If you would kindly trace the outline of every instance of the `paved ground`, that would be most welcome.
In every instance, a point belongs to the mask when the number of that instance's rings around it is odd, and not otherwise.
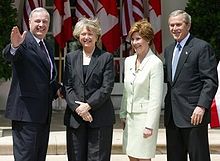
[[[53,111],[53,114],[51,128],[51,132],[50,143],[53,143],[52,144],[48,150],[49,155],[47,155],[47,160],[45,161],[67,161],[67,156],[62,154],[66,154],[65,139],[65,127],[63,124],[63,111]],[[0,111],[0,161],[12,161],[14,160],[12,155],[5,155],[5,153],[1,153],[1,151],[3,151],[9,147],[11,153],[11,147],[12,143],[11,138],[11,132],[10,121],[5,119],[3,115],[4,111]],[[111,161],[128,161],[128,157],[122,153],[121,152],[121,140],[122,136],[121,135],[122,131],[120,122],[118,117],[117,115],[117,120],[115,125],[114,126],[114,135],[113,144],[114,142],[113,148],[115,148],[116,149],[112,152]],[[156,157],[151,161],[166,161],[165,146],[165,140],[163,122],[163,115],[161,115],[161,120],[159,133],[158,140],[158,150]],[[218,130],[210,130],[210,143],[214,148],[213,153],[211,156],[212,161],[219,161],[220,159],[220,129],[216,129]],[[61,154],[59,155],[54,155],[53,151],[55,151],[55,154]],[[6,143],[10,146],[6,147],[8,146],[2,143]]]
[[[67,161],[67,159],[66,155],[47,155],[47,157],[46,161]],[[111,157],[111,161],[129,161],[128,157],[124,155],[112,155]],[[153,161],[167,161],[166,159],[166,155],[156,155],[156,157],[151,160]],[[0,161],[13,161],[13,156],[0,156]],[[220,154],[216,155],[218,154],[212,154],[211,157],[211,161],[219,161],[220,159]]]

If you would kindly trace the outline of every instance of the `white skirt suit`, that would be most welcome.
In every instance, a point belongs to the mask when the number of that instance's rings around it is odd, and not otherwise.
[[[123,149],[126,154],[135,158],[147,159],[155,157],[157,138],[158,131],[159,125],[159,120],[162,102],[163,96],[163,78],[164,80],[163,71],[163,64],[161,60],[150,50],[149,51],[141,63],[138,69],[135,71],[135,64],[137,57],[137,55],[130,56],[125,59],[125,69],[124,88],[123,95],[120,112],[120,118],[126,120],[125,128],[123,134]],[[153,135],[147,138],[143,138],[143,129],[148,128],[153,129]]]

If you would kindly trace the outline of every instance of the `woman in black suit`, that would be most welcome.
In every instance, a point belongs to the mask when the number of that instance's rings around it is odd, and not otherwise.
[[[82,47],[79,49],[66,55],[64,83],[66,95],[67,106],[64,118],[64,123],[67,128],[67,153],[69,161],[110,161],[112,141],[113,125],[115,121],[115,117],[113,105],[110,97],[114,84],[113,55],[100,49],[96,45],[101,35],[101,29],[97,19],[92,19],[82,18],[75,26],[73,33],[74,37],[79,41]]]

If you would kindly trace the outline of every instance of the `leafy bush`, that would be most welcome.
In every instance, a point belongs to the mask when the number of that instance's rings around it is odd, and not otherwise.
[[[187,6],[184,10],[191,15],[192,19],[192,23],[191,32],[193,35],[205,40],[211,44],[214,49],[216,56],[216,57],[219,62],[220,58],[220,1],[218,0],[188,0]]]
[[[16,9],[12,6],[12,0],[0,0],[0,52],[0,79],[4,78],[6,80],[10,78],[11,76],[11,68],[10,64],[5,61],[2,56],[2,50],[4,49],[5,45],[9,43],[10,41],[10,36],[11,30],[14,25],[16,25],[17,13]]]

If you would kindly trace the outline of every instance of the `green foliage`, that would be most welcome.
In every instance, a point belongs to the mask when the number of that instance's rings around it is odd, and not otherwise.
[[[9,43],[10,41],[10,33],[13,26],[16,25],[16,20],[17,14],[16,10],[12,5],[12,0],[0,0],[0,52],[0,79],[4,78],[6,80],[10,78],[11,76],[11,68],[10,64],[5,61],[2,56],[2,50],[4,49],[5,45]]]
[[[188,0],[187,6],[184,10],[191,15],[192,19],[192,23],[191,32],[193,35],[205,40],[211,44],[214,49],[217,59],[220,60],[220,1],[218,0]]]

